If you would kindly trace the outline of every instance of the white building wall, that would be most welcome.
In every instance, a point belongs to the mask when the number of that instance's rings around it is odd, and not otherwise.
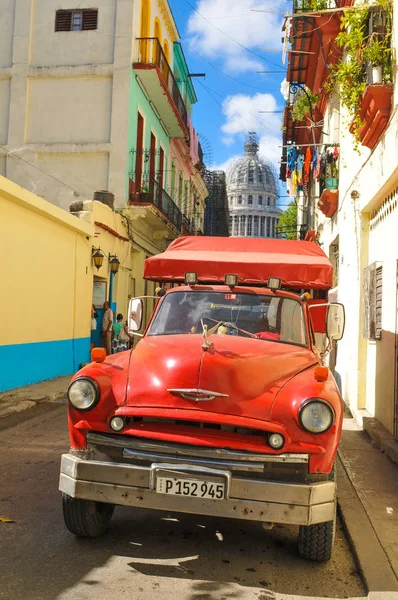
[[[373,151],[360,145],[355,150],[353,138],[348,130],[350,119],[345,109],[341,108],[338,129],[335,124],[335,119],[330,122],[325,118],[325,131],[339,131],[340,152],[339,209],[332,219],[327,219],[317,210],[317,222],[320,243],[326,254],[331,254],[333,242],[339,237],[339,279],[337,293],[338,300],[344,303],[346,311],[346,328],[343,340],[338,345],[336,371],[341,379],[343,397],[360,421],[363,414],[375,415],[392,433],[394,429],[394,395],[396,326],[397,312],[396,272],[398,256],[398,246],[396,242],[398,227],[398,211],[396,207],[386,212],[384,218],[375,228],[372,224],[372,215],[396,189],[398,184],[398,79],[396,75],[390,122]],[[363,302],[362,275],[363,269],[374,262],[380,262],[383,266],[382,340],[373,341],[363,338]],[[398,25],[396,19],[393,35],[395,47],[398,47]],[[394,13],[398,15],[398,1],[394,0]]]

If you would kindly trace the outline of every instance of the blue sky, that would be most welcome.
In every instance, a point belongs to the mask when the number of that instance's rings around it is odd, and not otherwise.
[[[212,146],[213,166],[224,168],[228,160],[242,153],[245,136],[249,130],[255,130],[260,137],[260,153],[268,158],[279,173],[282,114],[273,112],[259,114],[259,110],[268,111],[283,110],[285,102],[280,92],[280,85],[285,76],[286,66],[282,64],[282,33],[283,13],[291,9],[291,2],[284,0],[169,0],[181,37],[181,41],[191,73],[206,73],[206,78],[193,79],[199,102],[194,107],[194,124],[198,133],[206,136]],[[278,73],[257,74],[257,71],[283,71]],[[269,12],[256,12],[251,9],[263,9]]]

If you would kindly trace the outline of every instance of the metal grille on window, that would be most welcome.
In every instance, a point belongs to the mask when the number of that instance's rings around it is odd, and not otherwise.
[[[362,278],[363,300],[363,337],[372,340],[376,340],[381,339],[382,335],[382,264],[374,263],[364,269]]]

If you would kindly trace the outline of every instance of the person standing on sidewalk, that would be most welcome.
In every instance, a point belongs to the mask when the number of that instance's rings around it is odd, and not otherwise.
[[[110,355],[112,352],[112,342],[113,320],[113,313],[110,308],[110,304],[106,301],[103,306],[104,312],[102,323],[101,335],[103,344],[103,346],[106,350],[107,355]]]

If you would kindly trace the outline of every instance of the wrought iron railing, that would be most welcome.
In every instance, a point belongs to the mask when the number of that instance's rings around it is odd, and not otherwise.
[[[182,227],[182,214],[179,208],[165,190],[160,186],[158,182],[154,180],[146,184],[144,189],[136,196],[138,201],[144,203],[152,204],[178,229],[181,233]]]
[[[187,110],[172,71],[158,38],[138,38],[138,63],[155,65],[158,68],[176,107],[178,112],[182,119],[184,124],[188,128]]]

